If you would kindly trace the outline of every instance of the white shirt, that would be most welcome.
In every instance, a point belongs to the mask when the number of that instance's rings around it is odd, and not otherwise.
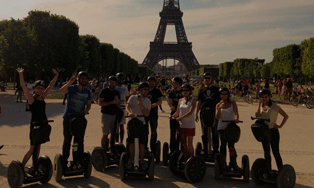
[[[115,87],[114,89],[120,93],[120,100],[122,105],[125,105],[126,103],[126,97],[130,96],[129,95],[129,93],[127,87],[126,87],[122,85],[120,86],[115,86]]]
[[[143,115],[142,109],[141,108],[138,104],[138,95],[132,95],[129,99],[127,103],[131,106],[131,112],[134,114],[139,115]],[[151,109],[151,101],[146,97],[144,98],[139,98],[142,100],[143,106],[146,109]],[[146,124],[144,117],[136,117],[140,120],[145,124]]]
[[[34,88],[34,84],[32,84],[28,83],[27,86],[27,88],[30,94],[33,95],[33,94],[34,90],[33,92]]]

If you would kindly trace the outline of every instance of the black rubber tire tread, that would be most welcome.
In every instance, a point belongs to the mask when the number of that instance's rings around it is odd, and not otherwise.
[[[57,154],[54,159],[54,168],[53,175],[56,182],[58,182],[62,179],[63,171],[63,158],[61,154]]]
[[[193,156],[195,157],[190,157],[187,161],[185,165],[185,167],[184,171],[186,179],[192,183],[195,183],[200,181],[205,177],[206,171],[206,167],[204,159],[199,156]]]
[[[218,153],[216,154],[215,155],[215,167],[214,165],[215,171],[215,180],[220,180],[221,178],[221,167],[220,163],[221,159],[220,158],[220,154]]]
[[[85,178],[89,178],[91,176],[92,170],[92,165],[91,156],[89,152],[87,151],[88,152],[84,152],[83,156],[84,160],[83,158],[84,162],[84,176]]]
[[[156,163],[160,163],[161,148],[161,145],[160,141],[157,141],[156,143],[155,150],[156,150],[154,154],[156,161]]]
[[[252,166],[251,173],[251,177],[253,182],[257,185],[262,185],[264,181],[260,180],[260,177],[262,176],[263,170],[266,164],[266,163],[265,159],[261,158],[257,158],[259,159],[256,159]]]
[[[290,99],[290,103],[294,106],[296,106],[294,107],[298,106],[299,102],[298,103],[298,98],[296,102],[295,98],[291,97]]]
[[[92,160],[91,160],[94,167],[97,171],[102,171],[106,168],[108,159],[107,156],[106,152],[103,148],[99,147],[95,147],[92,153]]]
[[[314,107],[314,98],[309,98],[306,103],[306,107],[309,109],[313,109]]]
[[[167,166],[168,165],[169,155],[169,146],[167,142],[164,142],[163,147],[163,166]]]
[[[245,182],[249,182],[249,168],[250,170],[249,163],[249,157],[247,155],[243,155],[242,158],[242,164],[243,174],[243,178]]]
[[[154,155],[151,153],[149,160],[149,161],[148,176],[150,181],[154,180]]]
[[[182,173],[180,172],[179,171],[177,167],[177,161],[180,155],[181,151],[180,152],[179,150],[174,152],[170,155],[169,160],[169,168],[172,173],[176,175],[180,175]]]
[[[49,157],[45,155],[41,155],[43,156],[39,157],[38,162],[38,169],[42,171],[44,175],[44,177],[39,181],[43,184],[45,184],[49,182],[52,176],[53,172],[53,168],[52,163]]]
[[[296,178],[296,174],[294,168],[290,165],[283,165],[279,171],[277,178],[277,187],[280,188],[293,188],[295,185]]]
[[[126,164],[128,160],[128,157],[126,152],[123,152],[120,158],[119,167],[119,175],[121,180],[125,179],[126,177]]]
[[[22,165],[20,161],[17,161],[13,160],[10,164],[8,168],[7,175],[8,182],[11,188],[19,188],[23,185],[24,177],[24,170]]]

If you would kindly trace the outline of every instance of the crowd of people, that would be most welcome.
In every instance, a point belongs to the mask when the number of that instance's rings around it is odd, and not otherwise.
[[[76,113],[89,114],[92,103],[97,103],[101,108],[102,117],[100,117],[102,136],[100,140],[101,146],[106,150],[110,149],[109,142],[112,134],[119,134],[121,143],[123,143],[125,131],[126,115],[141,122],[145,128],[143,133],[139,140],[140,148],[140,162],[141,168],[145,168],[144,153],[150,148],[151,152],[156,152],[155,144],[157,140],[158,116],[158,107],[161,107],[163,94],[167,97],[167,102],[171,111],[169,115],[170,141],[170,148],[171,154],[178,149],[181,141],[185,159],[194,156],[193,139],[195,135],[196,122],[201,121],[202,139],[205,151],[207,147],[206,135],[211,135],[213,154],[220,153],[226,166],[227,152],[226,148],[228,144],[230,159],[230,167],[237,168],[235,143],[227,143],[224,132],[227,125],[223,120],[233,120],[238,123],[240,117],[237,104],[231,97],[233,90],[238,94],[244,91],[253,90],[245,79],[237,81],[235,89],[214,84],[214,79],[211,73],[204,73],[202,83],[198,91],[197,98],[193,98],[193,87],[187,78],[175,77],[171,79],[166,79],[162,76],[153,75],[139,83],[138,88],[132,89],[129,83],[124,86],[126,78],[125,73],[118,73],[109,77],[105,82],[101,83],[95,80],[89,81],[89,76],[87,72],[82,71],[72,77],[61,87],[59,91],[66,94],[67,101],[63,118],[63,132],[64,138],[62,155],[63,153],[64,164],[67,164],[69,155],[72,137],[70,130],[70,122],[74,117]],[[271,100],[272,94],[269,89],[269,84],[266,80],[263,89],[258,81],[255,89],[259,96],[258,107],[255,116],[270,119],[267,123],[272,136],[270,142],[262,142],[264,151],[267,169],[269,170],[271,161],[270,156],[270,146],[275,157],[278,168],[282,167],[282,160],[279,151],[279,130],[286,122],[289,116],[278,105]],[[47,121],[45,99],[57,81],[58,72],[53,68],[55,76],[47,88],[43,81],[39,80],[34,83],[25,84],[23,77],[23,68],[16,69],[20,77],[20,86],[27,99],[28,109],[32,114],[30,130],[30,150],[25,154],[22,165],[25,165],[34,152],[39,157],[40,145],[50,140],[49,136],[39,144],[38,151],[34,151],[34,138],[32,133],[35,121]],[[129,150],[131,157],[128,165],[131,169],[134,156],[134,138],[128,129],[128,136]],[[79,153],[84,152],[84,134],[76,140]],[[117,113],[123,110],[123,117],[119,122],[119,129],[113,133]],[[278,113],[283,116],[282,122],[277,124]],[[266,179],[269,175],[269,171],[265,171],[264,175]],[[150,147],[147,144],[150,131]],[[180,131],[182,140],[178,139]],[[288,86],[287,93],[291,92]]]

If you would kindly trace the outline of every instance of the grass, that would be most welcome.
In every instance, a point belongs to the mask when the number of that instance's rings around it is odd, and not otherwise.
[[[64,99],[65,94],[61,93],[57,93],[55,94],[51,94],[46,97],[48,99]]]

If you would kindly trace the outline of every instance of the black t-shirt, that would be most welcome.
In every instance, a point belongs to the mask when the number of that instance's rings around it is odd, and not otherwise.
[[[287,88],[292,88],[292,82],[290,80],[286,82],[285,85]]]
[[[44,100],[37,100],[34,96],[34,102],[30,105],[31,115],[31,126],[33,126],[32,122],[41,121],[47,121],[46,110],[46,104]]]
[[[220,97],[219,94],[219,88],[215,86],[210,86],[212,87],[201,87],[199,90],[199,92],[197,100],[201,102],[200,108],[201,110],[205,110],[205,108],[209,108],[215,110],[216,105],[219,101]]]
[[[176,89],[172,89],[169,93],[169,99],[172,99],[173,103],[172,103],[175,108],[177,109],[178,103],[180,98],[183,98],[182,93],[182,89],[178,91]]]
[[[147,98],[150,99],[151,103],[152,104],[158,102],[158,100],[161,96],[162,98],[162,94],[160,90],[156,88],[154,88],[154,89],[148,92]],[[150,116],[153,115],[158,116],[158,106],[157,106],[153,108],[151,108],[150,115]]]
[[[115,98],[115,96],[120,96],[120,93],[118,91],[114,90],[112,91],[108,88],[104,89],[103,89],[99,96],[99,98],[104,98],[103,102],[110,102],[114,100]],[[115,104],[110,104],[112,105],[102,106],[101,108],[101,112],[105,114],[114,115],[115,115],[118,109],[117,105]]]

